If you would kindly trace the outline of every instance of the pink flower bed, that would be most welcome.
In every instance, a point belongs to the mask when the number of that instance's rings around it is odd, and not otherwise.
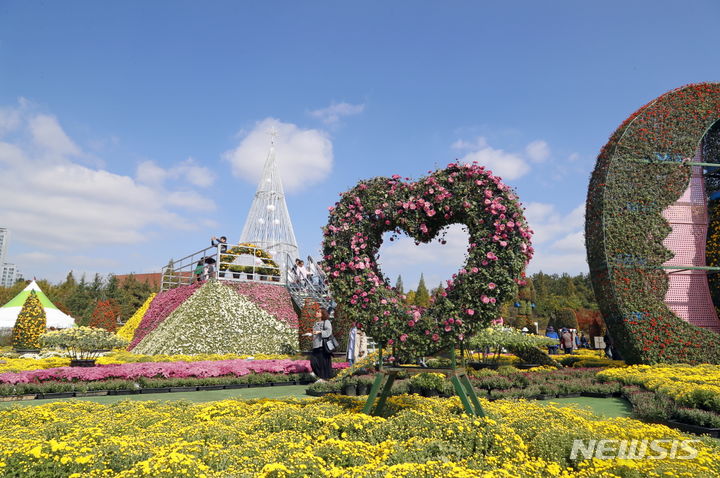
[[[151,332],[180,305],[196,291],[202,284],[198,283],[183,286],[160,293],[153,300],[135,332],[133,339],[129,345],[128,350],[132,350],[145,336]]]
[[[122,379],[129,380],[141,378],[196,378],[234,375],[239,377],[253,373],[272,373],[276,374],[307,373],[311,371],[310,362],[306,360],[236,360],[187,362],[154,362],[115,364],[92,367],[64,367],[18,372],[9,372],[0,374],[0,384],[34,383],[52,381],[98,381],[112,379]],[[333,363],[333,369],[343,369],[348,367],[348,363]]]
[[[233,282],[223,281],[224,284],[234,289],[242,295],[247,297],[257,305],[280,320],[295,328],[298,328],[298,318],[292,304],[291,296],[285,287],[278,285],[266,284],[251,282]]]

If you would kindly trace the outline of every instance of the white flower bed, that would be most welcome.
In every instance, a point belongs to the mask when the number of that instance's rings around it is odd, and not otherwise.
[[[140,354],[191,354],[212,353],[265,354],[285,353],[298,350],[297,331],[285,323],[277,319],[247,298],[239,294],[234,290],[216,281],[209,281],[198,290],[174,311],[136,346],[133,352]]]

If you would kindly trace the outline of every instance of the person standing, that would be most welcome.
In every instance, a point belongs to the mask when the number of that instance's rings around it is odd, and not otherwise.
[[[316,313],[316,320],[312,332],[313,336],[311,356],[310,360],[313,373],[323,381],[332,378],[332,355],[325,349],[323,340],[332,337],[332,324],[328,313],[325,308],[320,308]]]
[[[553,326],[548,326],[546,330],[546,337],[554,339],[559,341],[561,339],[560,338],[558,334],[555,330]],[[548,346],[548,353],[552,355],[557,353],[559,345],[559,343],[557,344]]]
[[[367,356],[367,336],[355,326],[354,324],[349,333],[347,352],[346,356],[348,361],[351,366],[356,362]]]
[[[568,329],[562,328],[562,333],[560,338],[561,344],[565,354],[571,354],[573,350],[573,339],[572,335]]]
[[[224,254],[227,250],[227,240],[226,236],[220,236],[220,238],[215,238],[217,237],[213,236],[211,238],[211,246],[215,247],[219,245],[220,247],[220,252]]]

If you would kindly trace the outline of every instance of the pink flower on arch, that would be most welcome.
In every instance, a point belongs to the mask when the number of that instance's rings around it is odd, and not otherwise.
[[[498,286],[495,283],[491,282],[486,286],[491,290],[493,290]]]

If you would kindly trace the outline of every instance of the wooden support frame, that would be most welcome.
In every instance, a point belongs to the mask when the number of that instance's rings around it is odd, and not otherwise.
[[[400,372],[412,374],[425,373],[441,373],[449,377],[455,392],[458,396],[467,414],[472,416],[485,417],[485,412],[462,365],[459,369],[456,365],[454,347],[451,352],[451,368],[431,368],[411,366],[382,367],[382,350],[378,351],[381,366],[369,393],[368,398],[361,413],[378,416],[382,414],[391,389],[394,382]]]

